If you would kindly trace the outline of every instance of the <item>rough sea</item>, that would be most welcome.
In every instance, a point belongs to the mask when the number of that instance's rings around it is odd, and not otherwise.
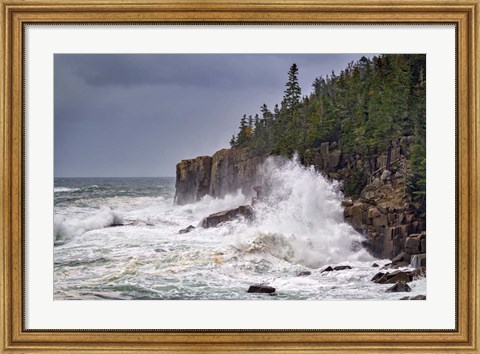
[[[215,199],[208,196],[195,203],[183,206],[173,205],[175,178],[54,178],[54,300],[78,299],[173,300],[365,300],[396,300],[405,296],[426,295],[426,278],[410,282],[411,293],[385,293],[392,284],[377,284],[369,281],[389,260],[375,259],[361,247],[362,236],[343,221],[342,195],[337,183],[329,181],[320,174],[293,160],[279,166],[270,161],[263,168],[272,188],[264,200],[254,205],[255,219],[251,221],[241,219],[226,223],[216,228],[203,229],[199,225],[204,217],[210,214],[252,202],[239,191],[222,199]],[[275,295],[247,293],[249,285],[262,284],[276,288]],[[321,273],[326,266],[349,265],[352,269]],[[190,225],[197,227],[187,234],[179,234],[179,230]],[[297,276],[301,272],[311,272],[306,276]],[[380,268],[371,267],[376,262]]]

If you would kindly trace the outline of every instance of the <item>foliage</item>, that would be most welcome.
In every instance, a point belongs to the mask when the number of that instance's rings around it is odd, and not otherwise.
[[[424,200],[426,183],[426,92],[425,88],[426,59],[425,55],[378,55],[370,59],[365,57],[351,63],[338,74],[333,73],[315,79],[312,86],[313,90],[309,95],[303,97],[298,81],[298,66],[294,63],[290,68],[282,102],[271,112],[265,104],[260,109],[260,116],[253,117],[244,115],[240,122],[239,132],[230,142],[232,147],[250,147],[256,155],[275,154],[289,157],[296,152],[302,157],[307,149],[316,148],[323,142],[337,142],[343,154],[359,154],[369,162],[370,174],[374,172],[374,165],[370,160],[380,152],[387,152],[387,168],[390,168],[390,153],[394,141],[399,141],[403,136],[413,140],[412,153],[408,156],[410,169],[408,178],[409,186],[413,195],[420,201]],[[361,173],[352,176],[345,184],[345,189],[355,194],[367,177]]]

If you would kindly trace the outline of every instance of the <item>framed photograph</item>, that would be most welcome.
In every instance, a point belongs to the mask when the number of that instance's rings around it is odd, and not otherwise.
[[[227,1],[146,3],[138,1],[10,1],[1,1],[2,31],[1,159],[2,203],[1,274],[2,352],[221,352],[385,352],[478,353],[478,153],[478,31],[479,1],[442,2],[414,1],[399,5],[378,2],[270,1],[235,4]]]

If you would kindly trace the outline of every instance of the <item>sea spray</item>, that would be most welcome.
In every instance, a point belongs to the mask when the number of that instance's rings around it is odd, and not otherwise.
[[[251,202],[239,192],[219,200],[209,197],[189,206],[177,206],[173,204],[175,178],[94,178],[56,179],[54,187],[82,188],[78,191],[55,193],[55,212],[56,229],[64,236],[73,236],[70,242],[58,242],[54,250],[54,299],[101,299],[230,300],[339,300],[356,299],[395,300],[401,298],[402,294],[384,293],[390,284],[377,284],[369,281],[378,271],[371,260],[363,261],[362,251],[354,250],[358,235],[342,222],[341,197],[336,184],[323,198],[332,201],[335,208],[317,208],[318,213],[302,211],[309,223],[302,220],[301,208],[287,214],[287,204],[295,199],[308,200],[309,195],[298,192],[310,180],[304,176],[318,177],[307,169],[284,160],[285,165],[275,165],[271,174],[265,173],[263,186],[267,186],[267,179],[279,185],[282,179],[274,177],[298,171],[300,187],[288,184],[283,190],[268,192],[265,187],[265,200],[256,204],[258,219],[250,221],[239,219],[208,229],[197,227],[188,234],[178,234],[179,230],[189,225],[197,225],[205,215]],[[321,211],[328,215],[329,209],[333,209],[333,224],[347,229],[351,242],[329,244],[340,249],[336,257],[330,256],[332,251],[321,250],[320,246],[329,241],[321,238],[331,236],[313,232],[321,223],[315,216]],[[248,294],[249,285],[265,283],[276,288],[277,297]],[[423,277],[408,284],[412,289],[410,296],[426,294],[426,281]],[[348,264],[352,269],[322,273],[322,262],[332,266]],[[124,227],[102,227],[112,221],[112,213],[123,217]],[[267,200],[279,195],[279,202],[269,207]],[[279,220],[291,228],[286,232],[277,224]],[[374,260],[381,268],[391,260]],[[299,273],[307,270],[312,274],[299,277]],[[95,217],[109,221],[93,223]],[[98,185],[99,189],[86,189],[92,185]]]
[[[254,206],[256,220],[252,225],[243,223],[236,232],[237,247],[246,252],[260,251],[267,252],[284,260],[314,268],[330,263],[336,263],[348,261],[369,260],[373,258],[360,246],[364,237],[343,221],[343,210],[341,205],[342,195],[339,189],[340,185],[335,181],[330,181],[311,167],[305,167],[301,165],[296,157],[290,160],[275,157],[267,159],[261,168],[261,172],[263,179],[263,198]]]
[[[114,225],[118,225],[123,223],[123,219],[121,215],[107,207],[103,207],[94,214],[83,218],[80,217],[76,218],[69,218],[59,215],[55,215],[54,220],[54,234],[55,242],[63,242],[68,241],[89,231],[103,228]]]

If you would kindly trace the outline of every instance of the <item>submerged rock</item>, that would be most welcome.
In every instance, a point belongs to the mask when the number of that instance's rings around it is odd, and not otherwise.
[[[215,227],[222,223],[226,222],[231,221],[240,217],[244,217],[247,219],[251,219],[253,216],[253,210],[251,206],[247,205],[242,205],[237,208],[223,211],[210,215],[202,220],[201,226],[204,228],[208,228]]]
[[[251,285],[248,290],[247,292],[250,293],[270,293],[268,294],[274,293],[276,289],[270,286],[260,284],[258,285]]]
[[[371,267],[379,267],[379,265],[377,263],[373,263]]]
[[[303,271],[301,272],[300,272],[296,275],[299,277],[304,276],[308,276],[312,274],[310,271]]]
[[[385,292],[389,293],[390,292],[410,292],[411,290],[411,288],[405,282],[401,281],[400,281],[390,288],[385,291]]]
[[[332,270],[334,269],[330,266],[326,267],[324,270],[323,269],[321,273],[326,272],[334,271]]]
[[[194,229],[195,229],[195,227],[191,225],[189,225],[189,226],[183,229],[179,230],[179,234],[183,234],[188,233]]]

